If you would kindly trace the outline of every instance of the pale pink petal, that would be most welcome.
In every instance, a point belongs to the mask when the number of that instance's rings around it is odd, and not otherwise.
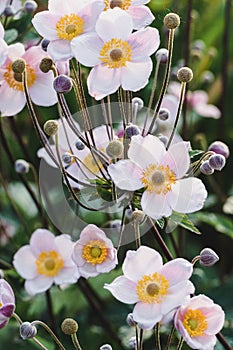
[[[110,284],[106,284],[105,283],[104,288],[110,291],[115,298],[120,301],[127,304],[133,304],[137,302],[138,301],[138,297],[136,293],[136,286],[135,282],[132,281],[123,276],[119,276]]]
[[[35,82],[29,89],[30,96],[32,100],[36,105],[45,106],[49,106],[54,105],[57,101],[57,95],[54,89],[53,88],[53,80],[54,80],[52,72],[48,72],[50,73],[43,73],[43,75],[37,75],[36,81]]]
[[[1,22],[0,23],[0,39],[3,39],[4,37],[4,28]],[[1,12],[1,7],[0,9],[0,14]]]
[[[76,0],[71,0],[67,1],[61,0],[49,0],[48,7],[49,11],[52,13],[63,15],[63,16],[67,14],[76,13],[82,8],[82,2],[80,2]]]
[[[127,251],[126,257],[123,263],[122,268],[124,274],[127,278],[136,282],[141,279],[143,275],[148,275],[158,271],[162,268],[162,259],[159,253],[155,250],[146,246],[142,246],[136,250],[138,251]]]
[[[46,73],[42,73],[39,67],[40,64],[42,59],[46,57],[48,57],[47,56],[40,46],[35,46],[28,49],[23,56],[22,56],[29,65],[31,67],[35,70],[36,74],[44,75]]]
[[[51,232],[46,229],[39,229],[35,230],[31,237],[30,242],[30,246],[31,250],[35,257],[36,257],[42,252],[46,252],[54,250],[56,250],[55,241],[55,237]]]
[[[25,289],[29,295],[33,295],[32,296],[36,294],[41,293],[47,290],[52,286],[54,278],[52,277],[47,277],[43,275],[39,275],[35,278],[30,280],[26,280],[25,283]]]
[[[134,29],[139,29],[151,24],[151,23],[154,19],[155,18],[152,13],[148,7],[141,5],[143,6],[130,6],[128,10],[127,9],[127,13],[129,13],[133,20],[133,25]]]
[[[132,62],[128,61],[125,67],[122,67],[121,83],[122,87],[124,90],[137,91],[141,89],[147,85],[149,77],[152,71],[153,67],[152,60],[148,57],[149,58],[144,58],[143,62]]]
[[[168,109],[170,113],[169,115],[169,119],[165,121],[161,121],[159,118],[158,121],[160,124],[167,123],[173,124],[175,121],[176,116],[178,109],[179,101],[175,96],[170,94],[166,94],[162,100],[161,109],[164,108]]]
[[[129,150],[128,153],[128,157],[141,168],[144,169],[149,165],[152,164],[156,164],[163,158],[166,153],[166,150],[164,144],[156,137],[152,135],[148,135],[144,137],[140,135],[137,135],[132,137]]]
[[[112,164],[108,166],[108,171],[113,181],[118,188],[123,189],[130,191],[133,191],[139,189],[143,187],[143,185],[141,181],[142,174],[142,170],[134,163],[130,160],[128,159],[124,159],[126,160],[121,160],[116,163],[117,164]]]
[[[55,62],[58,61],[65,61],[73,57],[70,41],[66,40],[56,40],[50,42],[47,49],[48,54],[52,57]]]
[[[221,112],[216,106],[209,104],[197,104],[194,109],[196,113],[203,117],[209,118],[218,119],[221,117]]]
[[[44,147],[42,148],[41,148],[37,151],[37,155],[39,158],[43,158],[46,162],[49,165],[53,167],[57,168],[57,166],[53,161],[47,152]],[[56,146],[52,146],[54,145],[50,146],[50,147],[52,150],[55,157],[56,158],[57,158],[56,153]]]
[[[208,320],[208,326],[206,330],[205,331],[206,334],[209,335],[217,334],[222,328],[224,324],[225,316],[224,312],[220,306],[215,304],[209,306],[208,311],[207,310],[205,311],[203,310]]]
[[[136,322],[144,324],[146,324],[148,329],[153,328],[153,326],[157,323],[161,321],[162,317],[161,308],[161,304],[148,304],[140,302],[135,305],[133,312],[133,318]]]
[[[106,273],[110,271],[115,268],[116,264],[117,264],[117,260],[115,258],[114,260],[107,258],[103,263],[99,264],[96,265],[96,271],[99,273]]]
[[[188,261],[182,258],[178,258],[168,262],[163,266],[161,270],[161,274],[169,281],[169,285],[170,287],[177,283],[181,282],[181,281],[189,279],[191,277],[193,270],[193,264],[192,264]]]
[[[150,0],[132,0],[131,2],[131,6],[138,6],[146,4],[150,2]]]
[[[135,62],[139,62],[144,58],[153,54],[158,48],[160,43],[160,39],[158,30],[154,28],[148,27],[149,28],[142,29],[130,35],[129,39],[127,40],[128,42],[131,46],[133,52],[131,60]]]
[[[113,8],[115,9],[110,9],[101,13],[98,20],[97,19],[96,27],[96,31],[103,41],[108,41],[114,38],[125,40],[127,40],[133,29],[133,22],[131,17],[124,11],[117,7]]]
[[[43,37],[44,37],[49,40],[54,40],[58,39],[56,27],[57,22],[59,21],[61,16],[59,15],[51,14],[51,12],[47,11],[44,11],[37,13],[32,20],[32,23],[38,33]]]
[[[86,66],[91,67],[96,65],[100,63],[99,57],[100,51],[103,45],[103,42],[96,33],[89,33],[78,36],[71,41],[71,45],[72,51],[76,59],[82,64]]]
[[[99,148],[106,148],[109,142],[109,139],[107,130],[108,128],[109,133],[111,133],[111,129],[109,126],[105,125],[101,125],[93,129],[93,135],[95,142],[96,147]]]
[[[71,267],[66,267],[60,270],[57,276],[55,276],[54,281],[55,283],[59,285],[64,283],[64,284],[68,283],[67,284],[75,283],[80,276],[80,275],[76,266],[69,266]]]
[[[159,219],[163,217],[163,216],[168,217],[172,214],[172,208],[170,204],[167,199],[167,196],[163,194],[150,193],[150,192],[146,190],[143,194],[141,199],[141,203],[142,209],[145,213],[146,214],[152,218],[157,219]]]
[[[100,1],[92,1],[92,2],[86,5],[80,10],[78,14],[84,21],[84,33],[90,32],[94,32],[95,30],[95,28],[96,22],[101,12],[103,11],[104,7],[104,3]]]
[[[170,205],[172,208],[174,210],[181,213],[190,213],[201,210],[207,197],[207,192],[204,185],[201,180],[193,177],[185,179],[179,180],[172,187],[172,191],[169,192],[167,197]]]
[[[23,56],[25,52],[25,50],[24,45],[20,43],[16,43],[16,44],[9,45],[8,48],[8,55],[9,59],[13,61]]]
[[[86,260],[82,258],[83,249],[83,245],[79,243],[76,243],[74,246],[72,254],[72,258],[75,264],[79,267],[83,266],[86,262]]]
[[[89,94],[97,100],[99,100],[106,96],[116,92],[119,87],[121,83],[121,69],[117,69],[109,68],[101,64],[100,65],[93,67],[87,79],[87,82]]]
[[[74,244],[72,241],[70,236],[65,234],[62,234],[62,235],[55,237],[56,251],[60,254],[64,261],[64,266],[68,266],[73,265],[73,263],[71,259],[71,255],[73,248]]]
[[[82,277],[87,278],[91,277],[95,277],[99,274],[96,269],[96,265],[94,265],[90,263],[86,263],[82,266],[79,266],[79,272]]]
[[[0,39],[0,66],[2,66],[6,60],[7,59],[8,51],[8,47],[4,40]]]
[[[205,91],[201,90],[197,90],[193,92],[189,92],[190,94],[190,103],[193,108],[199,104],[206,105],[208,101],[208,95]]]
[[[37,274],[37,270],[35,262],[36,260],[35,256],[32,254],[31,249],[29,245],[27,245],[22,247],[18,250],[14,256],[13,260],[13,264],[17,272],[25,279],[30,279],[34,278]]]
[[[0,107],[1,115],[4,116],[13,116],[20,112],[24,107],[26,103],[26,99],[24,93],[20,91],[10,88],[6,82],[4,82],[0,88],[1,99],[0,100]]]
[[[190,146],[188,142],[177,142],[179,143],[172,144],[167,152],[165,157],[162,163],[165,167],[166,166],[168,165],[170,169],[174,171],[176,179],[182,178],[186,173],[188,170],[190,166],[190,159],[188,151]]]
[[[90,240],[98,239],[103,240],[107,239],[106,238],[106,236],[104,232],[95,225],[93,224],[89,224],[83,229],[80,235],[80,239],[86,243],[87,242]]]
[[[177,82],[171,82],[168,86],[168,93],[172,94],[173,95],[179,100],[180,96],[181,84]]]
[[[190,296],[191,292],[193,294],[195,289],[193,283],[188,280],[179,283],[175,285],[168,289],[168,295],[167,293],[166,298],[164,301],[161,306],[162,312],[165,315],[171,311],[175,308],[176,308],[183,304],[186,298]]]

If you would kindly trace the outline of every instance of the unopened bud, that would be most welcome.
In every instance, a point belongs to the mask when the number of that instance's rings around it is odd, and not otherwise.
[[[44,124],[43,128],[45,132],[48,136],[52,136],[56,135],[56,134],[58,130],[59,125],[57,121],[58,120],[49,120]]]
[[[18,73],[21,74],[25,71],[26,65],[26,63],[24,59],[20,58],[21,59],[18,59],[14,61],[13,61],[12,65],[12,69],[14,73]]]
[[[54,79],[53,86],[54,88],[57,93],[68,93],[72,88],[72,82],[70,78],[67,76],[62,74],[58,76]]]
[[[46,39],[45,37],[41,42],[41,48],[46,52],[47,52],[47,48],[50,42],[50,40]]]
[[[22,159],[19,159],[15,161],[15,169],[16,173],[23,174],[25,174],[29,172],[30,164],[26,161]]]
[[[20,335],[22,339],[29,339],[35,337],[37,333],[37,331],[36,327],[29,322],[23,322],[20,326]]]
[[[200,257],[199,261],[202,266],[209,267],[214,265],[219,259],[218,255],[210,248],[204,248],[200,253]]]
[[[69,165],[70,164],[72,163],[73,159],[72,155],[68,152],[67,152],[62,155],[62,159],[64,163]]]
[[[108,344],[105,344],[101,346],[100,349],[101,350],[112,350],[112,346]]]
[[[121,156],[123,152],[124,149],[123,144],[120,140],[116,139],[109,142],[108,146],[106,147],[106,151],[107,155],[111,157],[112,158],[117,158]]]
[[[134,106],[134,109],[137,104],[137,108],[139,112],[144,106],[144,102],[141,98],[137,97],[134,97],[132,100],[133,108]]]
[[[193,44],[192,48],[199,51],[203,51],[205,48],[205,44],[203,40],[196,40]]]
[[[140,134],[140,130],[138,126],[133,124],[128,125],[125,129],[125,132],[126,138],[131,138],[133,136]]]
[[[161,108],[159,112],[159,115],[158,116],[160,120],[165,121],[170,117],[170,111],[166,108]]]
[[[201,164],[200,169],[201,173],[203,173],[205,175],[210,175],[214,173],[214,170],[210,165],[208,160],[205,161]]]
[[[74,319],[70,318],[66,318],[62,323],[61,325],[61,329],[66,335],[70,335],[75,334],[78,330],[78,324]]]
[[[212,151],[218,154],[220,154],[224,156],[226,158],[228,158],[230,153],[229,147],[224,143],[220,141],[216,141],[212,143],[211,143],[209,147],[208,146],[208,151]]]
[[[40,70],[44,73],[48,73],[51,69],[53,65],[53,62],[51,58],[46,57],[42,59],[40,63],[40,67],[39,65]]]
[[[158,50],[155,55],[157,61],[161,62],[162,63],[166,64],[168,60],[168,55],[169,53],[167,49],[163,48],[162,48]]]
[[[143,220],[145,219],[145,215],[143,211],[139,210],[135,210],[135,212],[134,210],[131,216],[132,220],[133,221],[138,224],[142,224]]]
[[[127,316],[126,320],[127,324],[131,327],[135,327],[137,324],[137,323],[133,318],[133,314],[131,313],[130,312]]]
[[[215,170],[221,171],[223,167],[224,167],[226,163],[226,159],[223,155],[219,154],[214,154],[216,155],[212,155],[209,159],[209,165]]]
[[[177,72],[177,77],[180,82],[184,82],[186,83],[190,82],[193,78],[193,74],[192,70],[188,67],[184,67],[180,68]]]
[[[11,5],[7,6],[6,5],[4,12],[3,13],[5,17],[10,17],[14,15],[14,13],[13,9]]]
[[[163,135],[162,135],[158,137],[161,142],[166,146],[167,146],[168,141],[168,137]]]
[[[78,150],[82,150],[86,147],[85,146],[82,141],[78,140],[75,144],[75,146]]]
[[[36,11],[34,10],[36,10],[38,6],[36,2],[32,0],[27,0],[24,4],[24,10],[28,13],[32,13]]]
[[[168,13],[164,18],[164,24],[166,27],[166,28],[170,29],[174,29],[178,27],[179,27],[180,23],[180,17],[175,13]]]
[[[214,73],[208,70],[206,71],[204,71],[201,77],[202,82],[205,83],[209,84],[213,82],[215,78]]]
[[[130,338],[129,341],[129,348],[131,349],[135,349],[136,347],[137,341],[136,340],[136,336],[134,336]]]

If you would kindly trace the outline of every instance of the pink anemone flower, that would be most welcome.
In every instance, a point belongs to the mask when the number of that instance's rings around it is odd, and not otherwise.
[[[152,61],[150,57],[158,48],[160,43],[159,33],[156,28],[145,28],[133,33],[133,21],[129,14],[117,7],[101,13],[96,24],[96,33],[92,33],[80,36],[72,40],[72,49],[77,60],[82,64],[89,67],[93,67],[88,77],[87,82],[89,92],[97,101],[106,96],[115,92],[121,85],[124,90],[137,91],[146,86],[153,67]]]
[[[61,0],[49,0],[48,5],[48,11],[43,11],[36,14],[33,19],[32,22],[35,28],[40,35],[50,41],[47,51],[55,61],[63,61],[73,57],[71,46],[72,40],[89,32],[94,32],[96,21],[104,6],[100,1],[93,1],[87,4],[77,0],[71,0],[67,1]]]
[[[52,285],[54,283],[58,285],[75,283],[80,276],[71,256],[74,243],[71,240],[70,236],[65,234],[56,237],[49,231],[45,229],[38,229],[32,234],[29,245],[22,246],[15,254],[13,260],[13,264],[17,272],[26,280],[25,284],[25,288],[29,295],[34,295],[48,290]]]
[[[137,323],[142,324],[144,328],[149,329],[153,328],[155,324],[159,322],[174,309],[182,305],[184,299],[190,294],[194,292],[194,286],[189,280],[193,270],[192,264],[183,258],[177,258],[163,265],[162,258],[158,252],[151,248],[142,245],[137,251],[128,251],[122,266],[124,276],[119,276],[110,284],[105,284],[104,288],[108,289],[112,293],[115,298],[124,303],[129,304],[136,304],[133,311],[133,318]]]
[[[15,298],[14,293],[11,287],[7,281],[3,279],[0,279],[0,329],[6,326],[15,309]]]
[[[174,322],[176,329],[179,331],[186,342],[192,349],[207,350],[213,350],[216,343],[216,334],[222,329],[224,322],[225,317],[224,312],[220,306],[216,304],[208,297],[204,295],[199,295],[192,298],[185,304],[180,307],[177,311],[175,315]]]
[[[22,82],[22,75],[19,73],[14,73],[12,69],[12,62],[19,58],[25,59],[26,64],[28,90],[33,103],[42,106],[51,106],[57,102],[57,95],[53,88],[53,81],[54,79],[52,71],[45,73],[42,72],[39,67],[41,60],[47,56],[45,52],[39,47],[31,47],[25,52],[24,46],[19,42],[8,47],[8,56],[5,62],[0,69],[0,110],[3,116],[12,116],[20,112],[24,107],[26,103],[26,99]]]
[[[165,146],[156,136],[150,135],[144,137],[138,135],[132,137],[130,146],[128,152],[129,159],[120,160],[115,164],[108,165],[108,171],[113,181],[117,187],[124,190],[133,191],[143,188],[146,190],[142,193],[141,204],[142,210],[149,216],[157,220],[163,216],[167,217],[171,215],[173,210],[182,213],[191,213],[201,209],[207,196],[207,192],[204,185],[201,180],[193,177],[185,177],[190,165],[190,159],[188,151],[188,142],[179,142],[172,144],[167,151]]]
[[[7,57],[8,51],[8,47],[6,43],[3,38],[4,38],[4,28],[2,24],[1,23],[0,21],[0,67],[2,66],[5,61]]]

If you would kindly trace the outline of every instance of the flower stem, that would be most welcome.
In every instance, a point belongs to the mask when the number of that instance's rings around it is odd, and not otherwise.
[[[174,325],[173,325],[169,334],[165,350],[168,350],[171,344],[171,342],[175,329]]]
[[[181,350],[181,349],[183,345],[184,340],[183,337],[181,337],[177,346],[177,350]]]
[[[160,335],[159,328],[160,326],[159,321],[155,326],[155,337],[157,350],[161,350]]]
[[[38,320],[34,321],[30,324],[35,326],[38,325],[42,326],[47,332],[48,332],[55,342],[59,347],[62,350],[66,350],[65,348],[57,337],[49,326],[43,322]]]
[[[78,340],[76,333],[75,333],[71,335],[71,338],[74,345],[77,350],[82,350],[82,349]]]
[[[139,350],[142,350],[143,348],[143,333],[144,333],[143,329],[140,329],[139,344]]]
[[[136,350],[140,350],[139,347],[139,338],[138,329],[138,325],[136,325],[135,328],[136,344]]]

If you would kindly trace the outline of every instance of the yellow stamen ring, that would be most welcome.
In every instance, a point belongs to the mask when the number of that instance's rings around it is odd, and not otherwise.
[[[116,39],[114,38],[104,44],[100,52],[100,54],[99,58],[104,64],[110,68],[118,68],[126,66],[126,64],[131,58],[132,54],[132,50],[130,44],[126,41],[120,40],[122,39]]]
[[[57,276],[59,271],[64,266],[64,262],[61,256],[55,251],[50,251],[46,252],[41,252],[37,258],[36,263],[37,269],[37,273],[40,274],[44,275],[48,277],[55,276]]]
[[[136,292],[140,301],[150,304],[155,303],[161,303],[162,301],[168,293],[167,289],[169,288],[169,281],[162,275],[156,272],[154,274],[150,275],[144,275],[141,280],[138,281],[136,288]]]
[[[106,259],[108,253],[108,249],[103,241],[99,240],[89,240],[84,246],[82,254],[82,258],[87,262],[92,264],[93,265],[99,264],[103,263]]]
[[[207,328],[208,324],[206,318],[206,317],[201,310],[194,310],[190,309],[185,313],[184,317],[183,322],[184,327],[187,331],[191,337],[203,336],[204,334],[204,332]]]
[[[79,16],[75,14],[71,14],[61,17],[60,20],[56,23],[56,27],[57,35],[60,39],[62,39],[70,41],[74,38],[83,33],[84,27],[84,20]]]
[[[8,64],[7,68],[6,66],[6,71],[4,74],[4,78],[10,88],[20,91],[24,91],[23,85],[22,82],[22,78],[23,78],[21,73],[14,73],[12,69],[12,62]],[[27,82],[27,86],[30,87],[33,85],[36,79],[36,74],[33,68],[31,68],[27,63],[26,66],[26,72]]]
[[[144,185],[145,188],[151,193],[162,194],[166,195],[165,194],[171,190],[172,185],[176,183],[176,177],[174,171],[170,169],[168,165],[166,166],[161,165],[151,164],[143,171],[143,174],[141,180]]]

